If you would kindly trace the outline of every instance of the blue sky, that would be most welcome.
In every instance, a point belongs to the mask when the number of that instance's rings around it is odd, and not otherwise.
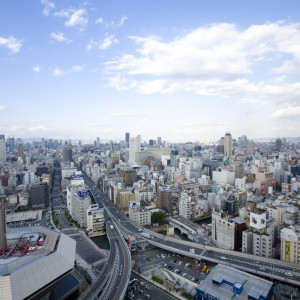
[[[133,135],[141,134],[143,141],[160,136],[165,140],[175,142],[212,140],[216,140],[228,130],[236,138],[244,133],[250,138],[282,137],[299,136],[300,110],[300,1],[173,1],[58,1],[44,0],[20,1],[0,1],[0,132],[7,136],[28,137],[62,138],[93,140],[98,136],[104,140],[122,140],[127,130]]]

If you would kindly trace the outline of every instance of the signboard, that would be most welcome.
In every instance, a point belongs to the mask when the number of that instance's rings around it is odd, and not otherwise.
[[[84,180],[84,175],[82,174],[72,174],[70,177],[71,180]]]
[[[77,191],[77,195],[82,198],[90,196],[90,190],[88,189],[82,189]]]
[[[130,208],[135,208],[140,207],[140,203],[138,202],[131,202],[129,201],[128,203]]]
[[[250,225],[252,228],[261,229],[266,227],[266,213],[260,214],[252,213],[251,211],[250,216]]]

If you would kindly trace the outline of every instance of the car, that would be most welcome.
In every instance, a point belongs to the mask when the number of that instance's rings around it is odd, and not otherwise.
[[[185,273],[182,274],[183,278],[184,277],[188,275]]]
[[[228,259],[224,256],[219,257],[224,260],[226,260]]]
[[[291,272],[285,272],[285,275],[289,276],[293,276]]]

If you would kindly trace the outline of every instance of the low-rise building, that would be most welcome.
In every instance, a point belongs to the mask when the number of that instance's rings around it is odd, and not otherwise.
[[[103,235],[105,232],[105,223],[103,209],[104,208],[100,209],[97,203],[89,206],[89,209],[87,209],[87,226],[88,236],[92,237],[95,236]]]

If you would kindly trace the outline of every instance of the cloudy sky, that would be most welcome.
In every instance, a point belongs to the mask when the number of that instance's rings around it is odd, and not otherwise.
[[[161,0],[144,1],[136,0],[104,1],[30,0],[0,1],[0,133],[8,136],[82,139],[87,140],[96,138],[117,140],[124,139],[125,132],[129,131],[132,136],[142,134],[142,141],[158,137],[172,142],[191,141],[216,140],[227,131],[231,132],[234,138],[244,134],[251,138],[282,137],[300,136],[300,0],[262,0],[240,1],[214,0],[210,1],[198,0],[193,1]]]

